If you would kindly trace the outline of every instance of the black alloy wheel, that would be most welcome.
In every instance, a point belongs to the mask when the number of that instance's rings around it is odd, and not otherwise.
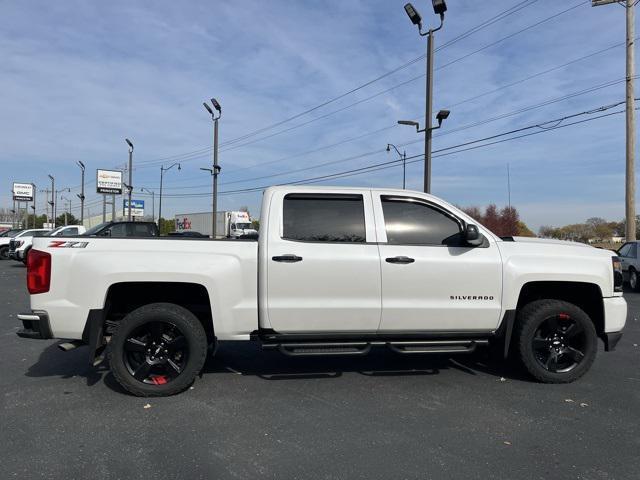
[[[532,341],[536,360],[545,370],[554,373],[564,373],[575,369],[585,357],[586,341],[585,332],[581,325],[564,312],[544,319],[536,331]]]
[[[135,329],[128,335],[124,344],[123,361],[130,374],[138,381],[146,384],[157,385],[163,385],[169,383],[182,373],[188,361],[189,355],[189,347],[181,330],[174,324],[162,321],[157,321],[144,324]]]

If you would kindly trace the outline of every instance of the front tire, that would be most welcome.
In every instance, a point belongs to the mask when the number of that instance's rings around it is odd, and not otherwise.
[[[136,396],[168,396],[181,392],[190,386],[204,365],[208,349],[206,332],[198,319],[188,310],[178,305],[167,303],[154,303],[139,308],[129,313],[118,325],[109,343],[109,360],[114,377],[124,389]]]
[[[589,316],[581,309],[575,305],[565,301],[548,299],[535,301],[526,305],[518,314],[516,329],[519,356],[527,371],[541,383],[567,383],[575,381],[587,372],[595,360],[597,349],[597,336],[594,325]]]
[[[4,247],[0,247],[0,260],[5,260],[9,259],[9,247],[7,246],[2,246]]]

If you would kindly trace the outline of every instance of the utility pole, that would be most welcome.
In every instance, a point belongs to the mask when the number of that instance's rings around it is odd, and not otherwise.
[[[33,193],[33,200],[32,198],[33,203],[32,207],[31,207],[33,211],[33,227],[35,230],[36,226],[36,185],[32,183]]]
[[[51,200],[49,203],[51,206],[52,219],[51,223],[53,224],[51,228],[55,229],[56,216],[55,215],[55,195],[56,197],[55,188],[55,181],[53,176],[52,175],[48,175],[51,181]]]
[[[81,169],[81,194],[77,195],[80,200],[81,204],[80,209],[80,223],[82,226],[84,219],[84,205],[85,197],[84,193],[85,177],[85,166],[82,161],[78,161],[77,164]]]
[[[592,0],[593,7],[616,3],[626,8],[626,157],[625,180],[625,205],[626,229],[625,233],[626,241],[636,241],[635,188],[635,129],[634,84],[635,69],[634,62],[634,41],[635,31],[634,24],[635,18],[634,9],[639,0]]]
[[[45,193],[45,211],[46,223],[50,223],[49,208],[49,206],[50,202],[48,201],[49,197],[50,190],[47,188],[48,189],[44,189],[40,190],[40,193]]]
[[[125,139],[125,140],[129,147],[128,173],[128,186],[127,184],[128,192],[128,213],[127,220],[132,222],[132,216],[131,212],[132,208],[132,192],[133,188],[132,181],[132,156],[134,148],[133,144],[129,139]]]
[[[214,126],[214,135],[213,162],[212,169],[200,169],[210,171],[212,176],[212,239],[216,239],[216,223],[217,201],[217,179],[220,172],[221,168],[218,164],[218,121],[221,116],[221,106],[215,98],[211,98],[211,102],[218,114],[216,115],[206,102],[203,104],[205,108],[211,115]]]

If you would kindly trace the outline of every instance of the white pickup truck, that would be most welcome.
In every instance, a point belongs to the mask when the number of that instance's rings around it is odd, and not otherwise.
[[[532,376],[542,382],[571,382],[587,372],[595,359],[599,337],[607,350],[614,350],[626,321],[627,306],[622,294],[621,265],[614,253],[574,243],[523,238],[499,238],[454,206],[427,194],[403,190],[285,186],[268,188],[263,194],[260,240],[68,238],[60,239],[36,238],[28,263],[27,283],[31,296],[31,312],[18,315],[24,326],[17,334],[22,337],[70,339],[59,347],[64,350],[88,343],[94,365],[107,353],[114,376],[127,391],[140,396],[157,396],[178,393],[191,384],[218,340],[252,340],[288,355],[364,355],[373,348],[387,347],[401,354],[468,352],[491,343],[505,358],[511,354],[520,360]]]

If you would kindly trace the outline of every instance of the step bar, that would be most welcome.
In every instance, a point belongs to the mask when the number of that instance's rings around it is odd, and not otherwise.
[[[478,346],[488,345],[489,341],[485,339],[457,339],[455,340],[419,340],[389,341],[340,341],[322,342],[318,341],[298,342],[283,342],[275,343],[263,341],[262,346],[263,350],[276,350],[285,355],[290,356],[350,355],[367,355],[373,347],[386,347],[399,354],[419,354],[434,353],[438,354],[447,353],[451,354],[458,353],[470,353],[475,351]]]

